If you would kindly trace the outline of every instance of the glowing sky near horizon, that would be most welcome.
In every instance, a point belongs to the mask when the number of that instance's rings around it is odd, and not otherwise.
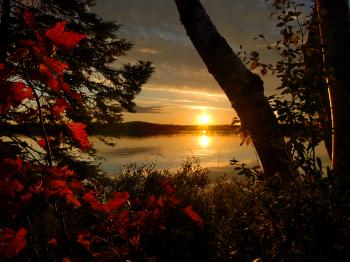
[[[115,20],[122,25],[119,35],[136,44],[128,55],[120,59],[120,63],[133,62],[141,59],[153,61],[155,72],[149,82],[143,86],[141,94],[135,100],[137,114],[124,113],[124,121],[144,121],[169,124],[196,124],[198,117],[204,110],[211,116],[210,124],[230,124],[235,114],[227,98],[208,71],[195,50],[180,22],[176,7],[173,0],[98,0],[95,11],[104,18],[108,20]],[[248,51],[257,51],[262,54],[265,62],[272,62],[275,58],[272,53],[267,53],[264,42],[252,39],[262,32],[272,43],[278,39],[278,33],[274,26],[276,22],[268,18],[272,11],[271,4],[263,0],[202,0],[204,6],[219,30],[235,51],[240,44]],[[265,83],[266,95],[275,94],[274,89],[277,85],[277,81],[271,76],[265,76],[263,79]]]

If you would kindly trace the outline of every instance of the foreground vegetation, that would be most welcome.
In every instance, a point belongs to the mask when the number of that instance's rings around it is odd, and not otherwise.
[[[286,182],[278,176],[273,177],[268,180],[261,180],[262,174],[257,170],[240,168],[240,176],[229,180],[223,177],[214,182],[210,182],[207,169],[201,167],[197,159],[188,159],[177,172],[157,171],[153,166],[128,165],[118,176],[112,178],[102,175],[97,178],[101,186],[101,194],[107,195],[113,192],[129,192],[131,204],[129,208],[135,212],[145,207],[136,204],[159,200],[166,190],[174,191],[170,201],[181,201],[183,206],[190,206],[199,213],[204,224],[197,224],[176,211],[171,205],[165,207],[161,220],[161,226],[142,234],[139,240],[139,246],[130,253],[128,258],[135,261],[260,261],[304,261],[343,261],[350,256],[349,236],[350,232],[350,225],[348,217],[349,208],[348,203],[344,202],[345,196],[339,196],[332,177],[321,177],[317,175],[298,175],[291,181]],[[84,216],[79,218],[80,224],[88,219]],[[167,184],[167,189],[164,188],[164,180]],[[148,226],[139,224],[140,227]]]

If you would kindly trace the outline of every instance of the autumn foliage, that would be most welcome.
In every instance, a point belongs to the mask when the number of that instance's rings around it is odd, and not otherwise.
[[[37,157],[19,155],[15,157],[0,157],[0,257],[6,259],[20,259],[34,257],[45,260],[66,261],[81,261],[92,260],[103,261],[113,259],[119,260],[130,258],[136,255],[142,256],[142,240],[157,230],[166,230],[165,214],[171,210],[198,227],[203,227],[203,221],[190,205],[186,205],[176,195],[176,190],[169,181],[157,181],[162,191],[142,199],[125,192],[103,192],[95,180],[84,179],[84,175],[74,170],[57,156],[59,151],[69,143],[80,150],[81,154],[90,151],[91,145],[86,130],[86,125],[83,121],[75,122],[71,116],[80,114],[74,110],[76,104],[85,104],[84,95],[71,89],[64,76],[70,66],[56,57],[57,50],[61,49],[69,52],[88,36],[66,30],[67,21],[60,21],[48,29],[40,28],[34,16],[28,11],[24,11],[23,18],[27,28],[31,33],[27,39],[20,39],[15,42],[15,47],[9,50],[8,55],[14,63],[9,64],[5,63],[0,64],[0,115],[8,120],[14,119],[23,123],[30,122],[35,115],[39,120],[41,136],[33,138],[37,144],[30,147]],[[48,133],[48,119],[59,127]],[[26,142],[14,137],[19,146]]]

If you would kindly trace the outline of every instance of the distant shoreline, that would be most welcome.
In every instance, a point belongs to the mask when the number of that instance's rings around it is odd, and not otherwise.
[[[142,137],[162,135],[174,135],[184,133],[198,132],[215,133],[238,133],[241,126],[223,125],[182,125],[164,124],[160,124],[138,121],[126,122],[118,124],[109,124],[93,123],[87,126],[87,131],[89,135],[97,135],[117,137]],[[41,134],[41,126],[38,124],[23,125],[5,124],[0,125],[0,136],[5,136],[8,134],[23,134],[25,133],[36,136]],[[53,126],[50,125],[46,125],[46,130],[49,134],[54,133]]]
[[[89,126],[88,129],[89,134],[94,135],[118,136],[125,137],[125,136],[138,137],[160,135],[174,135],[182,133],[200,132],[204,131],[208,133],[238,133],[240,127],[229,125],[209,125],[205,126],[197,125],[184,125],[162,124],[149,123],[147,122],[136,121],[134,122],[127,122],[116,125],[108,125],[94,124]]]

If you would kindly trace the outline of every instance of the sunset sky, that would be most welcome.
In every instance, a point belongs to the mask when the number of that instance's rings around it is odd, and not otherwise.
[[[169,124],[197,124],[204,111],[210,116],[209,124],[230,124],[235,114],[223,92],[209,73],[189,40],[181,23],[173,0],[99,0],[95,11],[106,20],[115,20],[122,25],[119,35],[136,44],[128,56],[119,59],[123,63],[136,61],[140,59],[152,61],[155,68],[155,72],[150,80],[143,88],[142,92],[136,99],[138,114],[124,113],[125,121],[144,121]],[[250,52],[254,50],[262,54],[267,63],[275,59],[271,53],[267,53],[264,43],[260,40],[252,39],[259,34],[263,32],[272,43],[278,39],[278,33],[275,28],[276,20],[270,20],[269,16],[272,10],[271,5],[264,0],[202,0],[204,6],[219,30],[236,51],[241,43],[244,49]],[[265,88],[268,95],[272,94],[278,82],[271,76],[264,76]]]

